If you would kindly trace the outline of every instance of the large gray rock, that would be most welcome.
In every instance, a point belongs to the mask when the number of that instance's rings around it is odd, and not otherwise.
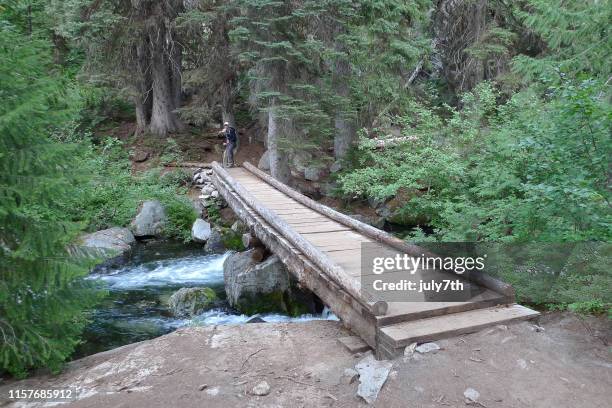
[[[207,222],[202,219],[196,219],[193,225],[191,230],[191,234],[192,240],[196,242],[203,243],[207,241],[210,237],[212,233],[211,225]]]
[[[86,252],[85,256],[92,256],[101,261],[94,269],[95,270],[118,266],[127,260],[129,252],[131,251],[132,246],[135,242],[135,237],[129,229],[117,227],[107,229],[83,235],[77,240],[78,246]]]
[[[150,156],[148,152],[141,150],[135,150],[132,156],[133,161],[138,162],[142,162],[146,161],[149,157]]]
[[[167,221],[167,218],[165,210],[162,204],[156,200],[150,200],[142,203],[136,216],[130,225],[130,228],[135,237],[156,236],[161,236]]]
[[[322,171],[323,170],[318,167],[314,166],[309,166],[304,169],[304,177],[306,180],[313,181],[319,181],[322,175]]]
[[[270,161],[269,152],[267,149],[261,156],[258,164],[258,168],[265,171],[269,171],[270,169]]]
[[[437,343],[435,343],[431,342],[422,344],[415,348],[415,352],[416,351],[423,354],[425,353],[429,353],[431,352],[435,354],[436,353],[440,350],[440,348]]]
[[[128,228],[113,227],[108,229],[102,230],[84,235],[79,238],[79,242],[82,247],[99,249],[115,256],[126,252],[131,249],[131,245],[135,243],[135,237]]]
[[[197,315],[210,308],[216,299],[216,295],[214,291],[207,287],[195,287],[191,288],[182,288],[173,294],[169,299],[169,306],[174,316],[179,317],[188,317]]]
[[[300,150],[291,153],[289,156],[291,167],[297,171],[297,173],[304,173],[307,167],[311,165],[313,159],[312,155],[308,152]]]
[[[277,256],[272,256],[260,263],[256,263],[253,259],[256,254],[257,249],[251,249],[246,251],[231,254],[224,262],[224,276],[227,299],[231,306],[248,315],[259,313],[279,311],[295,315],[314,312],[314,302],[311,294],[299,291],[295,286],[287,269]]]
[[[226,251],[226,249],[223,243],[223,238],[221,233],[217,229],[213,229],[204,247],[204,250],[209,253],[222,253]]]

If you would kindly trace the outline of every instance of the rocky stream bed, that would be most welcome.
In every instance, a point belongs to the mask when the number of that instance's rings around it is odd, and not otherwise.
[[[243,324],[252,321],[281,322],[328,319],[335,320],[335,316],[326,310],[317,314],[307,314],[291,317],[285,314],[268,312],[254,316],[241,313],[229,305],[225,289],[223,265],[230,253],[216,254],[208,254],[203,251],[201,245],[167,241],[152,241],[136,244],[124,265],[101,268],[89,276],[89,279],[98,282],[109,294],[91,315],[91,322],[85,330],[85,341],[74,354],[76,358],[115,348],[130,343],[151,339],[186,326],[202,326],[218,324]],[[194,316],[177,316],[170,308],[170,297],[182,288],[206,287],[212,289],[216,295],[214,300]]]

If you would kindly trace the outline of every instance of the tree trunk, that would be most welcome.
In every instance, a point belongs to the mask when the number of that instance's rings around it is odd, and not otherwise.
[[[334,124],[335,128],[334,141],[334,155],[336,160],[340,160],[344,158],[355,140],[355,130],[353,120],[348,114],[347,110],[340,107],[335,115]],[[337,94],[345,101],[341,103],[341,106],[350,104],[350,91],[348,83],[348,79],[350,74],[350,66],[347,60],[340,56],[334,65],[334,81]],[[344,51],[342,45],[339,51]]]
[[[146,44],[142,43],[136,47],[136,54],[137,68],[134,86],[135,90],[134,101],[137,125],[136,133],[139,134],[147,130],[150,122],[152,109],[151,86],[151,77],[148,69],[149,55],[147,52]]]
[[[172,88],[174,96],[174,108],[176,109],[180,107],[182,102],[182,46],[176,41],[171,44],[171,51],[172,59],[169,63],[171,68],[171,80]]]
[[[281,137],[280,132],[281,125],[279,122],[275,105],[272,103],[269,108],[268,113],[268,122],[267,145],[269,153],[271,175],[276,179],[284,183],[288,183],[290,179],[290,171],[287,157],[283,158],[279,150],[279,141]]]
[[[61,65],[65,64],[66,56],[68,54],[69,50],[66,38],[59,34],[52,32],[52,40],[54,45],[53,50],[53,59],[55,64]]]
[[[152,91],[153,89],[152,112],[150,126],[150,130],[153,134],[164,137],[171,132],[175,132],[181,128],[181,124],[175,112],[176,107],[176,94],[173,85],[172,67],[169,65],[169,61],[164,55],[163,43],[152,41],[153,48],[151,69],[152,77]]]
[[[232,94],[233,86],[233,80],[225,80],[221,85],[219,91],[222,122],[228,122],[231,126],[236,127],[234,114],[233,111],[233,92]]]
[[[342,160],[346,155],[355,140],[355,132],[352,120],[345,118],[342,112],[337,112],[334,122],[335,129],[334,142],[334,155],[336,160]]]
[[[174,33],[171,27],[171,23],[180,11],[180,2],[167,1],[165,2],[153,2],[152,18],[147,21],[148,40],[150,51],[150,68],[152,83],[152,110],[149,128],[152,134],[164,137],[169,133],[178,131],[183,127],[177,115],[176,110],[180,106],[181,98],[181,61],[182,49],[174,37]]]

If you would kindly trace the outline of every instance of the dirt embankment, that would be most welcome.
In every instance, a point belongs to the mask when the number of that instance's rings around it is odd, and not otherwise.
[[[131,121],[124,121],[119,123],[110,123],[100,126],[95,135],[95,139],[101,140],[108,136],[114,137],[124,142],[124,146],[130,153],[133,171],[138,172],[167,164],[164,161],[172,157],[172,153],[178,153],[183,163],[209,163],[213,161],[222,161],[223,145],[224,139],[219,128],[204,128],[188,127],[184,130],[170,135],[166,138],[161,138],[148,134],[135,135],[135,123]],[[236,163],[241,164],[246,160],[256,165],[265,150],[262,140],[261,129],[255,121],[246,126],[238,129],[239,146],[236,153]],[[180,153],[176,151],[175,146],[179,149]]]
[[[184,329],[159,338],[88,357],[69,364],[64,373],[55,377],[42,376],[0,386],[0,398],[6,398],[10,389],[26,389],[56,386],[73,386],[81,389],[80,400],[62,406],[79,407],[242,407],[353,407],[367,405],[356,396],[357,382],[349,383],[343,375],[345,368],[354,367],[361,357],[350,354],[336,339],[348,335],[338,322],[315,321],[306,323],[276,324],[249,324],[241,326],[216,326]],[[416,354],[410,359],[401,358],[393,361],[393,368],[374,405],[379,407],[466,407],[464,391],[471,387],[481,395],[471,406],[494,407],[608,407],[612,396],[612,360],[608,347],[611,334],[609,319],[581,319],[569,314],[550,314],[541,319],[542,332],[529,322],[489,329],[473,334],[437,342],[442,349],[436,353]],[[10,403],[6,406],[38,406],[34,404]],[[260,385],[265,380],[270,390]]]

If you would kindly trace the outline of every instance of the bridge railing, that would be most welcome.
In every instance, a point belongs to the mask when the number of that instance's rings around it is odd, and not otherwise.
[[[264,181],[295,200],[304,205],[376,241],[387,245],[409,255],[417,257],[424,255],[430,257],[435,257],[437,256],[424,248],[407,242],[396,237],[386,232],[369,225],[321,204],[300,193],[275,179],[248,162],[244,162],[243,167]],[[506,296],[513,301],[515,294],[512,286],[504,282],[479,271],[470,271],[469,280]],[[455,273],[450,269],[445,271]]]

